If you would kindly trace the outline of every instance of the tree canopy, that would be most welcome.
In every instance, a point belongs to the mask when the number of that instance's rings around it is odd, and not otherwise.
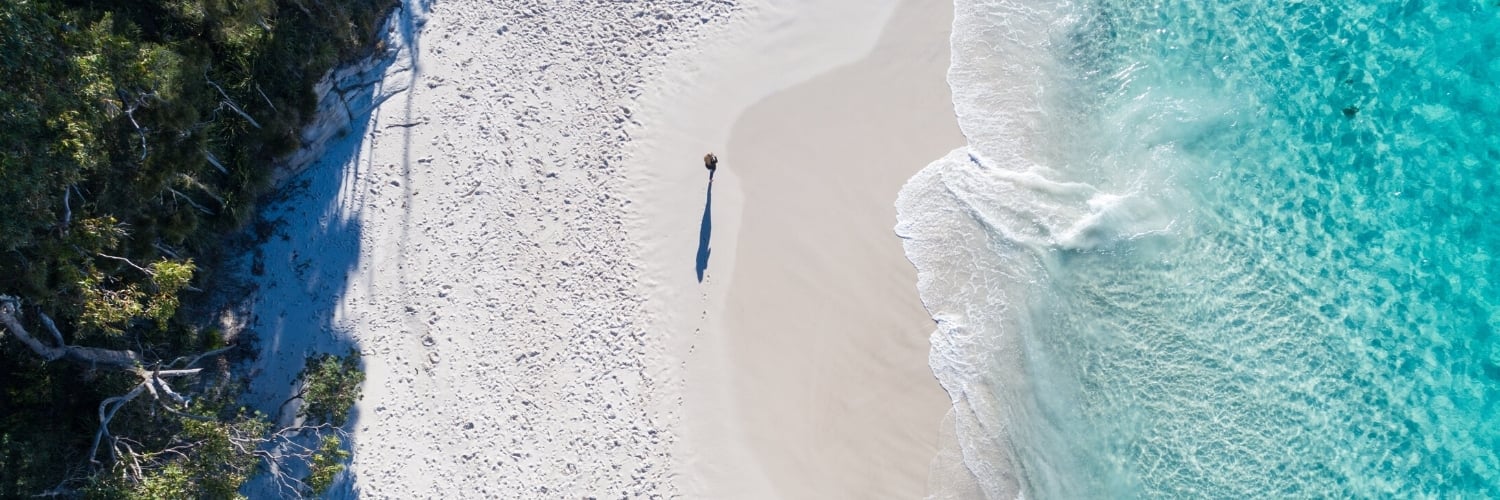
[[[135,353],[144,371],[180,356],[219,349],[225,340],[181,313],[198,291],[216,286],[212,270],[225,235],[238,230],[253,216],[256,199],[266,193],[275,161],[300,147],[298,132],[315,110],[313,84],[337,63],[362,57],[376,42],[381,19],[395,7],[396,0],[13,0],[0,3],[0,191],[0,292],[21,299],[14,319],[51,345]],[[10,335],[0,336],[0,497],[32,495],[70,484],[101,497],[158,496],[231,496],[257,460],[213,443],[272,432],[264,418],[238,409],[234,384],[212,378],[210,369],[171,381],[202,393],[189,405],[167,404],[190,418],[143,404],[124,405],[113,424],[113,435],[132,437],[136,473],[121,473],[122,460],[89,460],[91,442],[100,423],[101,403],[147,383],[139,373],[96,369],[76,363],[47,362]],[[191,454],[163,452],[183,442],[200,443]]]

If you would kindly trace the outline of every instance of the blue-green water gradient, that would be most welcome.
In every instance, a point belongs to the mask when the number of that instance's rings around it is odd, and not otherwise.
[[[1500,498],[1500,216],[1500,8],[1494,1],[1088,1],[1045,5],[959,0],[1010,16],[979,36],[1036,38],[1026,49],[1046,53],[1034,70],[999,70],[992,78],[1028,77],[1039,83],[1024,113],[1009,102],[985,109],[984,93],[957,105],[973,148],[969,161],[946,166],[946,195],[967,208],[943,216],[964,217],[994,209],[995,201],[974,193],[999,192],[1042,208],[1025,217],[977,217],[992,234],[971,267],[926,264],[910,242],[907,250],[925,276],[976,274],[1008,293],[922,290],[931,308],[941,292],[988,309],[1005,308],[1010,321],[981,321],[955,312],[947,318],[1019,346],[1019,366],[990,367],[990,371],[1020,370],[1021,378],[982,375],[996,404],[1033,409],[1005,413],[1008,423],[969,426],[970,458],[983,461],[982,447],[1004,446],[1029,497],[1265,498],[1362,497]],[[1059,188],[1020,187],[1006,172],[1022,172],[1082,190],[1076,201]],[[997,56],[955,42],[954,58]],[[984,115],[1023,115],[1025,124],[985,122]],[[1014,27],[1024,16],[1044,18],[1044,30]],[[957,70],[952,80],[959,95],[975,75]],[[1007,439],[989,441],[974,433],[1004,427]],[[976,342],[946,348],[994,348],[1007,342]],[[903,226],[929,220],[903,209]]]

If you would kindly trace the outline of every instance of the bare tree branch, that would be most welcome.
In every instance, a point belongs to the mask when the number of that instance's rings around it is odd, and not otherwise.
[[[67,354],[65,347],[57,347],[47,346],[30,335],[20,323],[16,316],[19,311],[19,301],[13,297],[5,296],[0,296],[0,321],[11,333],[25,344],[34,352],[47,361],[51,361],[61,358]]]
[[[300,384],[301,386],[298,391],[298,392],[289,397],[280,405],[279,405],[275,415],[279,422],[287,405],[296,400],[301,399],[305,396],[307,391],[306,384]]]
[[[171,377],[195,375],[199,374],[202,369],[200,368],[196,368],[192,369],[170,370],[158,370],[150,373],[157,377]]]
[[[223,166],[221,162],[212,153],[205,149],[202,151],[206,158],[208,162],[222,173],[228,175],[227,168]]]
[[[201,368],[150,371],[140,368],[142,358],[134,351],[105,349],[66,345],[51,319],[42,313],[43,322],[52,333],[59,346],[48,346],[31,336],[18,319],[19,301],[16,297],[0,295],[0,321],[12,334],[45,360],[65,359],[94,367],[103,366],[135,374],[141,381],[125,394],[105,399],[98,407],[99,426],[89,452],[89,462],[97,465],[99,444],[106,438],[110,439],[111,461],[118,460],[120,445],[124,447],[132,461],[128,466],[140,474],[140,467],[133,449],[113,438],[108,430],[110,422],[122,407],[135,399],[143,392],[149,392],[171,413],[188,418],[212,420],[206,417],[189,414],[173,407],[167,401],[185,406],[188,400],[171,388],[162,378],[194,375],[201,372]],[[207,356],[224,352],[229,348],[224,348],[194,356],[188,366]]]
[[[189,175],[184,173],[179,173],[177,179],[186,185],[200,190],[212,198],[222,206],[225,205],[223,198],[215,194],[211,188]]]
[[[221,107],[226,105],[232,110],[250,122],[251,125],[258,129],[261,128],[260,124],[238,106],[217,83],[207,77],[205,72],[205,80],[211,85],[216,88],[224,99],[221,103]]]
[[[167,400],[187,408],[188,400],[176,392],[163,380],[158,375],[163,372],[146,372],[140,372],[146,379],[145,386],[162,408],[175,415],[203,422],[211,422],[216,419],[186,412],[169,404]],[[190,372],[195,373],[199,370],[176,370],[180,372]],[[161,397],[166,394],[166,401]]]
[[[134,118],[132,113],[137,109],[133,106],[126,110],[126,114],[138,133],[142,150],[140,157],[137,161],[143,161],[146,159],[148,152],[148,145],[144,130]]]
[[[62,225],[62,233],[66,235],[71,223],[71,218],[72,214],[70,200],[73,189],[73,185],[69,185],[65,190],[64,204],[65,206],[65,213]]]
[[[168,186],[167,190],[177,197],[186,201],[187,203],[201,212],[208,215],[212,215],[215,213],[200,205],[187,196],[169,187]]]
[[[306,6],[304,6],[300,0],[292,0],[292,3],[296,6],[305,14],[311,17],[313,15]]]
[[[177,253],[168,247],[164,245],[159,241],[153,242],[153,247],[171,258],[181,260]]]
[[[123,111],[136,130],[141,144],[142,150],[140,158],[142,161],[146,158],[148,149],[145,131],[133,116],[134,111],[138,110],[143,104],[143,96],[131,96],[122,89],[116,89],[117,95],[120,99],[122,104],[126,104]]]
[[[235,348],[235,345],[229,345],[217,349],[198,354],[193,357],[189,360],[186,356],[180,357],[164,365],[169,367],[176,365],[179,361],[188,360],[188,362],[180,366],[187,367],[191,367],[203,358],[217,356],[225,353]],[[158,373],[167,373],[172,372],[169,370]]]
[[[293,460],[309,465],[318,452],[316,443],[311,446],[298,440],[307,433],[312,433],[316,436],[328,431],[341,439],[348,439],[348,432],[331,424],[325,423],[316,426],[300,425],[287,427],[277,430],[263,440],[270,446],[256,450],[256,455],[263,459],[267,471],[283,495],[295,497],[302,496],[309,486],[305,481],[293,476],[282,467]]]
[[[55,347],[39,341],[28,332],[19,320],[19,299],[11,296],[0,295],[0,322],[8,331],[39,356],[47,361],[63,359],[96,368],[102,367],[122,371],[129,371],[147,381],[152,377],[169,377],[194,375],[200,372],[199,368],[146,372],[140,368],[143,362],[142,357],[136,351],[126,350],[116,350],[61,344]],[[202,358],[223,353],[234,346],[230,346],[195,356],[189,366]],[[55,339],[61,339],[61,334],[54,332]]]
[[[276,113],[279,113],[279,111],[268,97],[264,93],[260,86],[256,82],[255,86],[257,91],[270,108]]]
[[[65,347],[66,345],[61,334],[57,328],[53,320],[43,312],[38,311],[39,317],[42,323],[48,330],[51,334],[57,347]]]
[[[171,401],[180,405],[186,406],[189,401],[172,389],[171,386],[159,377],[153,374],[150,379],[153,385],[159,389],[159,393],[167,396]]]
[[[108,426],[113,417],[123,405],[136,398],[145,389],[146,383],[137,384],[131,391],[123,395],[108,398],[101,402],[98,411],[100,425],[96,433],[89,455],[90,462],[97,464],[97,452],[100,441],[104,438],[109,436]]]
[[[151,404],[176,417],[206,422],[220,422],[220,415],[196,415],[191,411],[194,393],[174,389],[167,379],[201,374],[205,369],[196,366],[205,359],[224,354],[236,346],[232,345],[198,354],[179,357],[168,363],[144,364],[138,351],[105,349],[68,345],[52,320],[45,313],[37,312],[42,323],[51,334],[56,347],[38,340],[27,331],[20,318],[20,299],[0,294],[0,340],[7,331],[45,360],[63,359],[94,367],[104,367],[131,374],[139,379],[127,392],[102,400],[97,407],[98,426],[92,440],[87,463],[97,468],[112,464],[112,471],[126,481],[139,481],[154,471],[177,460],[187,458],[206,441],[185,442],[186,436],[179,434],[165,450],[153,451],[126,437],[113,435],[109,427],[122,408],[147,392],[151,395]],[[276,429],[268,434],[266,427],[258,425],[240,426],[231,424],[224,428],[230,444],[244,456],[253,457],[263,464],[280,492],[289,496],[301,496],[312,490],[305,479],[293,475],[304,467],[319,466],[323,440],[329,433],[346,440],[348,432],[327,422],[317,425],[297,425]],[[65,481],[43,495],[68,496],[76,494]],[[230,466],[247,473],[250,466],[235,461]],[[101,451],[108,452],[108,457],[100,457]]]
[[[131,443],[135,442],[123,437],[110,437],[110,448],[112,460],[123,464],[123,477],[131,481],[140,481],[144,476],[140,467],[139,459]],[[122,455],[125,460],[119,460]]]
[[[73,184],[71,187],[74,193],[78,194],[84,201],[85,204],[89,201],[87,199],[78,187],[77,184]]]
[[[96,253],[97,256],[123,262],[140,271],[149,275],[155,275],[155,273],[136,264],[127,258],[109,255],[102,253]]]
[[[209,417],[194,414],[174,408],[158,400],[161,403],[160,406],[170,413],[181,417],[203,422],[214,422],[216,419]]]

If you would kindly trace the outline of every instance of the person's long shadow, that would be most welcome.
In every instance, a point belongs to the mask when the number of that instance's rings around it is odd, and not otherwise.
[[[712,189],[713,177],[716,170],[710,170],[707,194],[700,229],[699,245],[697,251],[695,269],[698,281],[702,283],[711,250],[710,243],[712,226],[711,215]]]

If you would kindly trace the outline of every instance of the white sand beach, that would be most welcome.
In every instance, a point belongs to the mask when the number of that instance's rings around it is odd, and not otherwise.
[[[809,44],[824,43],[827,60],[802,64],[799,69],[821,66],[819,73],[786,86],[776,71],[706,77],[709,83],[690,90],[707,93],[706,102],[737,103],[723,88],[741,85],[776,88],[737,113],[725,139],[722,123],[704,124],[673,137],[689,146],[668,148],[688,171],[693,146],[719,151],[724,166],[715,177],[711,252],[704,280],[700,285],[684,264],[693,260],[681,238],[667,238],[647,256],[661,256],[669,288],[699,292],[677,297],[675,329],[694,333],[679,350],[686,366],[682,458],[705,498],[912,498],[922,496],[947,399],[927,368],[928,338],[933,326],[915,294],[915,277],[892,230],[894,193],[926,162],[962,144],[944,79],[951,6],[939,1],[907,1],[830,7],[837,12],[859,12],[869,18],[844,17],[846,33],[832,23],[782,24],[782,40],[802,38],[792,46],[735,46],[721,60],[789,59]],[[678,233],[695,228],[707,186],[701,170],[664,183],[642,199],[669,200],[682,191],[693,194],[660,214],[648,214],[648,233],[672,235],[660,222],[673,219]],[[830,40],[863,40],[858,47],[832,47]]]
[[[249,328],[259,333],[261,354],[250,397],[274,411],[306,353],[358,348],[369,375],[352,421],[354,461],[336,496],[476,498],[630,497],[745,498],[909,498],[923,496],[948,400],[927,367],[928,335],[934,327],[917,299],[914,274],[893,231],[895,192],[925,163],[962,144],[945,81],[952,5],[938,0],[794,2],[679,1],[548,3],[441,0],[428,6],[412,1],[395,27],[415,35],[396,63],[384,67],[387,98],[312,164],[262,216],[277,232],[250,257],[263,265]],[[712,150],[722,160],[711,185],[700,158]]]

